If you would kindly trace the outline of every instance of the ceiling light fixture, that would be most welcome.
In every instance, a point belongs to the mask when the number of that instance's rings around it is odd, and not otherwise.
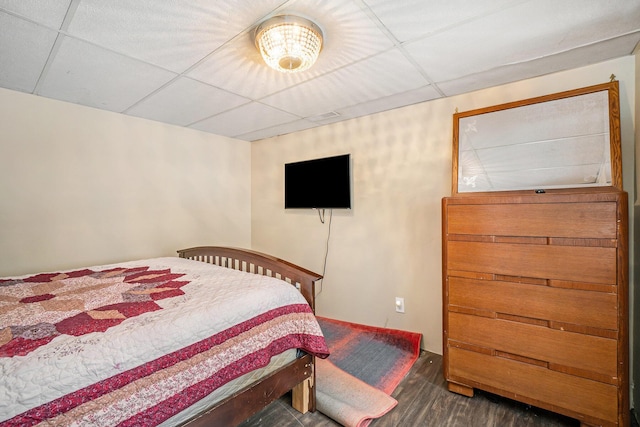
[[[298,72],[308,69],[315,63],[323,44],[323,34],[319,26],[307,19],[291,15],[279,15],[266,20],[257,26],[255,32],[255,43],[267,65],[281,72]]]

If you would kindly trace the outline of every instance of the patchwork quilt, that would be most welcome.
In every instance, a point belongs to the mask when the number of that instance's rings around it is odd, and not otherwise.
[[[272,357],[289,349],[298,348],[322,358],[329,354],[320,328],[309,306],[295,287],[281,280],[224,268],[201,262],[178,258],[158,258],[71,271],[31,275],[14,278],[0,278],[0,426],[63,425],[93,425],[156,426],[233,379],[267,365]]]

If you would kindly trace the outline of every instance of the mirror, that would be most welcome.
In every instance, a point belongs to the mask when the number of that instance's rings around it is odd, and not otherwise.
[[[473,192],[481,192],[610,186],[622,189],[621,154],[619,112],[618,81],[605,84],[454,114],[453,161],[453,194]]]

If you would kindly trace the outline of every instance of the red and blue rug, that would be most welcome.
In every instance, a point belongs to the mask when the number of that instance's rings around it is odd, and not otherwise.
[[[317,317],[331,353],[329,360],[344,371],[390,395],[406,375],[419,356],[420,348],[421,334],[393,329],[373,327],[321,317]]]

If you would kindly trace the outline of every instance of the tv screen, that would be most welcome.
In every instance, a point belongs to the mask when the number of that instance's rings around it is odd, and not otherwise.
[[[284,176],[285,186],[284,196],[286,209],[301,208],[331,209],[336,208],[351,208],[351,188],[350,165],[350,154],[335,156],[285,164]]]

